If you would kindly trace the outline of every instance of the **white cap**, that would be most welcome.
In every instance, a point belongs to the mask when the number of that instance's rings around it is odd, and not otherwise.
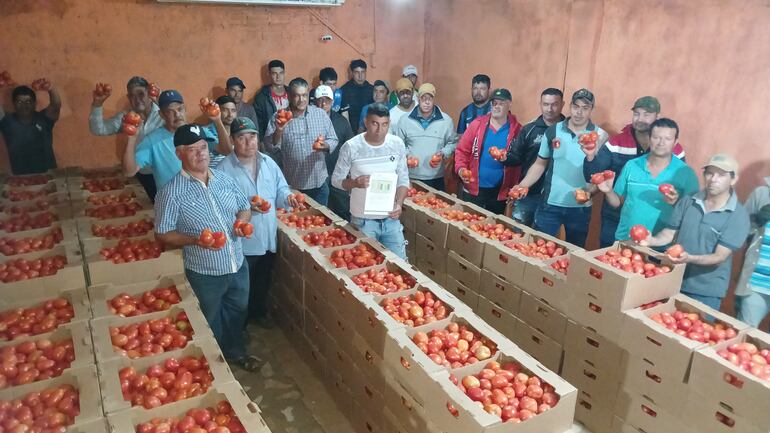
[[[315,89],[315,93],[314,95],[316,99],[318,99],[322,97],[326,97],[332,100],[334,100],[334,95],[332,90],[330,86],[324,85],[320,85]]]
[[[418,72],[416,66],[412,65],[408,65],[403,68],[402,76],[406,77],[413,74],[414,75],[418,75]]]

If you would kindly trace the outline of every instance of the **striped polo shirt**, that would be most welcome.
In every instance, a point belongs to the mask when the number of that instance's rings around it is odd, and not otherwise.
[[[183,246],[183,258],[185,268],[200,274],[215,276],[230,274],[238,271],[243,263],[244,257],[240,237],[233,237],[233,227],[238,211],[250,210],[250,203],[245,194],[240,190],[232,177],[217,169],[210,169],[208,185],[193,177],[183,170],[175,176],[158,192],[155,203],[156,225],[156,233],[163,234],[173,231],[197,238],[205,228],[224,232],[227,237],[227,243],[222,249],[215,251],[202,248],[196,245]]]
[[[759,293],[770,295],[770,221],[764,225],[764,230],[759,230],[762,235],[762,243],[759,249],[759,254],[755,269],[751,275],[749,283],[750,288]]]

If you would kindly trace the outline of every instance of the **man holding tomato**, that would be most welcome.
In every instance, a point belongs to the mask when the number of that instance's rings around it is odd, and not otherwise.
[[[137,129],[137,142],[141,142],[146,135],[163,126],[164,121],[160,114],[160,109],[150,96],[150,84],[144,77],[134,76],[127,83],[127,95],[130,105],[130,110],[139,115],[143,121]],[[111,91],[101,91],[97,88],[93,93],[92,105],[89,117],[89,127],[92,134],[99,136],[115,135],[121,132],[123,117],[128,111],[122,111],[109,118],[105,119],[103,113],[103,104],[111,95]],[[136,179],[140,182],[150,199],[154,201],[157,191],[151,168],[142,168],[136,175]]]
[[[684,197],[678,200],[663,229],[654,236],[650,236],[639,242],[642,246],[658,247],[674,243],[680,245],[683,251],[669,252],[673,263],[687,263],[681,289],[682,293],[718,310],[729,286],[732,264],[732,253],[743,246],[749,233],[750,223],[748,212],[739,202],[733,187],[737,183],[739,166],[735,159],[727,155],[718,154],[711,157],[703,169],[706,188],[692,196]]]
[[[250,104],[244,103],[243,99],[243,95],[246,87],[243,81],[238,77],[230,77],[226,82],[226,94],[233,99],[236,106],[237,113],[237,117],[246,117],[252,120],[255,125],[258,125],[258,121],[256,113],[253,106]],[[229,123],[227,126],[229,129]]]
[[[251,220],[251,208],[248,197],[241,191],[233,178],[221,171],[209,168],[209,144],[212,140],[201,125],[185,124],[179,126],[173,134],[173,143],[176,157],[181,161],[181,170],[159,190],[155,206],[157,239],[172,248],[182,248],[186,276],[199,301],[202,310],[228,362],[238,365],[249,371],[255,371],[259,366],[260,360],[246,354],[244,330],[249,300],[249,271],[244,259],[241,239],[244,234],[241,228],[236,228],[236,222],[247,223]],[[224,246],[201,240],[201,232],[223,233]]]
[[[628,240],[631,226],[642,225],[654,233],[660,231],[668,219],[679,195],[688,196],[695,194],[699,188],[697,176],[693,170],[673,153],[678,138],[679,130],[677,123],[670,119],[661,118],[654,121],[649,128],[649,142],[648,153],[627,162],[618,177],[605,180],[597,185],[598,189],[604,193],[607,206],[620,210],[620,219],[613,238],[617,240]],[[661,188],[666,188],[673,186],[674,190],[666,194],[660,192]]]
[[[242,240],[244,254],[249,268],[249,319],[257,322],[260,326],[268,328],[273,327],[266,301],[274,257],[277,249],[277,224],[276,207],[296,207],[298,205],[279,167],[272,159],[258,151],[258,131],[256,126],[249,118],[239,117],[232,122],[230,129],[231,138],[234,143],[234,151],[218,164],[217,168],[232,177],[241,192],[248,198],[257,196],[271,204],[266,211],[252,203],[252,211],[251,222],[254,227],[254,234],[250,237]]]

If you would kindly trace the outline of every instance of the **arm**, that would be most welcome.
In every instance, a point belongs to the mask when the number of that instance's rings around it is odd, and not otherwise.
[[[607,180],[596,187],[605,194],[605,199],[609,205],[615,208],[619,208],[623,205],[624,199],[628,192],[628,171],[626,165],[616,178]]]
[[[289,207],[295,207],[290,203],[288,201],[288,197],[292,192],[283,174],[275,164],[275,168],[278,180],[276,199],[276,207],[279,204],[285,209]]]
[[[443,154],[444,158],[448,158],[453,155],[458,144],[459,136],[455,133],[453,121],[447,116],[450,124],[448,128],[446,129],[444,139],[445,144],[441,150],[442,155]]]
[[[587,157],[584,158],[583,169],[584,178],[589,181],[592,175],[598,172],[601,172],[610,169],[612,160],[612,154],[605,144],[597,150],[589,151],[582,148]]]
[[[137,173],[142,166],[137,161],[138,154],[137,153],[137,135],[129,136],[128,137],[127,145],[124,151],[122,160],[123,172],[126,177],[132,177]],[[145,137],[141,142],[139,147],[143,150],[142,153],[143,157],[149,157],[149,151],[148,146],[140,146],[146,144],[147,138]],[[143,149],[147,148],[146,151]]]
[[[455,172],[458,173],[462,169],[469,168],[469,164],[471,157],[471,150],[476,139],[475,134],[466,130],[466,132],[462,134],[455,150]]]
[[[102,106],[92,105],[91,111],[89,117],[89,128],[91,133],[98,136],[104,136],[116,134],[121,130],[122,118],[126,112],[121,112],[107,119],[104,119]]]
[[[198,239],[194,237],[190,236],[184,235],[174,230],[169,232],[163,233],[155,233],[155,238],[159,241],[173,249],[179,248],[190,245],[198,245]]]
[[[671,258],[672,261],[676,263],[686,263],[695,264],[701,266],[712,266],[720,264],[729,259],[732,253],[732,250],[722,245],[718,245],[713,253],[704,255],[689,255],[685,250],[679,258]]]
[[[324,140],[327,146],[330,153],[334,151],[340,144],[332,123],[330,117],[324,114],[323,113],[324,121],[324,127],[325,131],[324,135],[325,139]]]
[[[526,137],[531,129],[528,131],[522,130],[513,141],[506,154],[506,158],[501,162],[505,167],[519,166],[525,161],[527,148],[526,143]]]
[[[177,231],[177,221],[180,210],[179,204],[168,193],[167,189],[164,188],[159,191],[156,197],[155,211],[156,217],[156,222],[155,235],[156,239],[168,246],[176,248],[197,244],[197,238],[192,236],[182,234]]]
[[[275,120],[275,115],[268,122],[267,127],[264,138],[265,148],[270,152],[281,148],[282,140],[282,136],[286,125],[279,127],[278,126]]]
[[[348,178],[352,162],[350,151],[350,144],[343,144],[340,150],[338,159],[333,172],[331,181],[333,186],[336,188],[348,191],[352,188],[345,188],[345,183]]]
[[[57,90],[52,85],[48,91],[50,102],[48,106],[44,109],[44,113],[49,119],[56,122],[59,118],[61,106],[61,98]]]
[[[548,165],[548,160],[541,157],[538,157],[531,167],[529,169],[526,176],[520,181],[519,186],[528,188],[538,181],[545,171]]]
[[[641,241],[639,244],[643,246],[656,247],[667,245],[673,242],[673,241],[678,231],[671,228],[663,228],[658,234],[654,236],[650,236],[645,240]]]
[[[218,115],[210,117],[215,126],[218,139],[218,142],[215,148],[216,152],[222,155],[229,155],[233,151],[233,147],[229,132],[222,122],[221,117]]]

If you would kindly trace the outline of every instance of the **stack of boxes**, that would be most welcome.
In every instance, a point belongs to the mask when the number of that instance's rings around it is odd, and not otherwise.
[[[0,343],[0,349],[49,340],[55,344],[68,340],[72,341],[74,359],[59,375],[18,385],[6,382],[0,393],[0,402],[16,399],[28,394],[70,384],[79,392],[79,414],[66,431],[72,433],[134,432],[138,424],[162,417],[184,417],[188,409],[214,407],[223,400],[228,401],[248,433],[269,433],[256,404],[251,402],[233,377],[198,305],[198,301],[183,274],[179,251],[164,252],[159,258],[119,264],[104,260],[98,253],[101,248],[113,245],[118,240],[97,237],[93,225],[126,225],[142,219],[153,219],[152,206],[145,194],[133,181],[123,178],[117,168],[95,170],[67,169],[34,176],[14,176],[4,179],[0,207],[4,215],[1,228],[20,231],[8,232],[0,231],[0,244],[9,248],[2,249],[2,270],[11,260],[26,259],[35,270],[35,259],[59,255],[66,258],[66,264],[53,275],[40,277],[26,274],[24,278],[4,278],[0,286],[0,315],[11,328],[16,311],[65,300],[73,309],[73,316],[46,333],[18,336]],[[120,373],[123,368],[132,367],[142,374],[151,365],[162,364],[171,357],[205,357],[214,380],[206,393],[150,409],[123,399]],[[145,323],[153,319],[174,316],[185,314],[192,328],[193,338],[179,349],[150,355],[133,358],[113,346],[114,329],[119,326]],[[174,287],[179,297],[173,305],[164,305],[162,311],[136,315],[132,307],[122,311],[131,317],[120,316],[112,300],[131,297],[145,300],[151,290]],[[31,217],[50,211],[56,219],[45,227],[24,231]],[[46,237],[54,230],[61,230],[60,240],[51,248],[45,249]],[[14,255],[23,243],[30,244],[35,251]],[[100,211],[98,219],[90,209],[116,204],[108,212]],[[87,191],[101,186],[111,190],[96,192]],[[135,355],[140,355],[142,348],[137,346]],[[144,238],[153,236],[150,228]]]

